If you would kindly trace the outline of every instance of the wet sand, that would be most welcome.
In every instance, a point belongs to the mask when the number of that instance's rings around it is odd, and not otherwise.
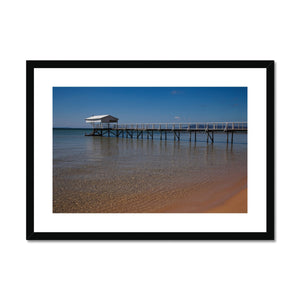
[[[187,193],[185,197],[176,203],[157,212],[174,213],[247,213],[247,178],[243,178],[237,182],[232,185],[224,186],[221,188],[215,190],[210,188],[208,189],[203,188]]]
[[[109,200],[97,193],[80,193],[76,192],[76,197],[69,197],[59,200],[54,201],[54,212],[57,213],[147,213],[247,213],[247,177],[230,183],[226,180],[217,182],[214,184],[198,185],[200,184],[177,187],[172,189],[167,192],[163,190],[160,192],[136,193],[124,194],[113,197],[111,194]]]
[[[247,189],[243,189],[243,190],[227,200],[226,200],[221,204],[217,206],[206,211],[208,213],[247,213]]]

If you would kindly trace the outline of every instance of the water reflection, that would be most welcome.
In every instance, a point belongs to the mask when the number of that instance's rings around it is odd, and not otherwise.
[[[124,159],[127,159],[128,164],[136,165],[143,160],[143,165],[151,164],[159,161],[162,165],[166,165],[168,161],[174,160],[178,161],[179,166],[183,161],[193,169],[193,165],[200,166],[198,165],[208,166],[237,161],[244,160],[246,153],[246,149],[245,145],[241,146],[229,143],[221,144],[215,144],[203,142],[192,142],[161,140],[143,139],[96,137],[86,137],[85,142],[86,149],[81,154],[83,159],[85,156],[88,161],[102,161],[104,160],[112,162],[120,161],[123,164],[125,164]]]

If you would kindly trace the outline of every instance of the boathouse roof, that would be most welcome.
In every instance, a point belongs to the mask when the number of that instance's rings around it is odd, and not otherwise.
[[[85,119],[86,123],[100,123],[98,122],[105,123],[111,123],[118,122],[118,118],[114,117],[110,115],[94,115],[96,116],[92,116]]]

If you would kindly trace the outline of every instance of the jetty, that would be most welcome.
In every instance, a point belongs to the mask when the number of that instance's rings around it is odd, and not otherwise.
[[[123,124],[118,124],[118,119],[110,115],[101,115],[99,116],[93,116],[85,119],[87,123],[91,123],[92,127],[92,133],[86,134],[86,136],[115,137],[143,139],[153,139],[154,133],[157,132],[160,140],[166,140],[171,137],[173,137],[174,141],[180,141],[180,139],[183,134],[188,135],[190,141],[194,140],[196,143],[198,136],[205,134],[207,143],[209,142],[214,143],[215,138],[214,133],[222,133],[227,135],[227,144],[229,141],[233,144],[233,139],[234,133],[247,133],[247,122],[200,122],[178,123],[145,123]]]

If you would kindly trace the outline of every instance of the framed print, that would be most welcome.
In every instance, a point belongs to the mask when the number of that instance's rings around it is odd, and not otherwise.
[[[27,240],[92,240],[274,240],[274,61],[27,61]]]

